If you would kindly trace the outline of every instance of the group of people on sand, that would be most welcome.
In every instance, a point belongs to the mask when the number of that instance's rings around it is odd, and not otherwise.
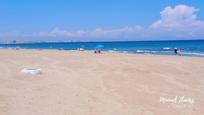
[[[94,52],[96,54],[101,54],[101,50],[99,49],[95,49]],[[85,51],[85,49],[83,48],[79,48],[76,50],[81,51]]]
[[[104,46],[100,44],[96,46],[94,52],[96,54],[101,54],[101,50]],[[78,51],[84,51],[85,50],[83,45],[82,47],[81,45],[81,48],[78,48]]]
[[[97,49],[95,49],[94,52],[96,54],[100,54],[101,52],[101,50]]]

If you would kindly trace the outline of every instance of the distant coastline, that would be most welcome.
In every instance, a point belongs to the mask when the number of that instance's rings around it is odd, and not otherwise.
[[[138,40],[132,41],[121,41],[123,40],[119,41],[72,41],[74,40],[66,41],[15,41],[17,40],[9,41],[0,41],[0,44],[33,44],[37,43],[35,44],[42,43],[102,43],[117,42],[155,42],[160,41],[160,42],[164,41],[162,42],[169,41],[204,41],[204,39],[193,39],[195,40],[189,39],[185,39],[187,40],[140,40],[136,41]]]
[[[26,49],[46,49],[67,50],[77,50],[78,48],[82,48],[86,50],[93,50],[95,49],[97,45],[101,45],[104,47],[100,49],[104,51],[117,52],[131,53],[142,54],[149,54],[170,55],[175,55],[174,48],[178,48],[181,55],[186,56],[200,56],[204,57],[204,40],[164,40],[162,41],[112,41],[100,42],[76,41],[66,42],[68,41],[58,42],[54,41],[40,42],[17,42],[19,41],[12,42],[8,42],[0,44],[0,48],[9,49],[7,48],[16,49],[21,49],[19,48]]]

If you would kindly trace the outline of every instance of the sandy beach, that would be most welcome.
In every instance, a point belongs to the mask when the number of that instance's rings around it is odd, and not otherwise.
[[[14,50],[0,49],[0,115],[203,115],[204,111],[204,58],[200,57],[165,56],[113,53],[94,54],[93,52],[66,51],[48,50]],[[25,68],[42,68],[42,75],[30,75],[22,73],[20,71]]]

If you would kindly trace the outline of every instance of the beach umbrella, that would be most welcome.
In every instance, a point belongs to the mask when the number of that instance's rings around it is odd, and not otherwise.
[[[101,45],[98,45],[94,48],[99,49],[104,48],[104,46],[100,44]]]

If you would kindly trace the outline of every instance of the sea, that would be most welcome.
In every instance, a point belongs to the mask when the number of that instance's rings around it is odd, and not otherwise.
[[[48,49],[67,50],[75,50],[79,48],[83,48],[86,50],[90,50],[99,49],[103,51],[112,52],[132,53],[139,54],[146,54],[165,55],[175,55],[174,50],[176,48],[180,51],[180,55],[189,56],[195,56],[204,57],[204,40],[177,40],[175,41],[130,41],[110,42],[52,42],[48,43],[44,42],[40,43],[25,43],[5,44],[0,44],[0,48],[14,48],[33,49]]]

